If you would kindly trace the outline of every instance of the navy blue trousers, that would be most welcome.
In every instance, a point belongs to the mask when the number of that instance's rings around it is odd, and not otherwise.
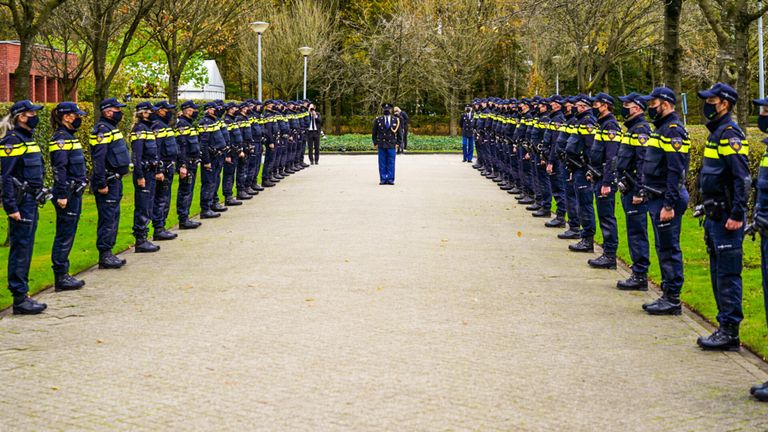
[[[569,228],[574,231],[579,231],[581,227],[579,216],[579,210],[577,193],[577,189],[574,181],[570,173],[565,165],[561,160],[560,162],[559,168],[561,180],[565,187],[565,203],[567,211]]]
[[[679,297],[684,281],[684,272],[682,252],[680,246],[680,237],[682,221],[682,217],[687,208],[689,196],[686,189],[681,187],[679,201],[674,205],[675,217],[667,222],[660,222],[660,212],[663,206],[663,198],[655,198],[648,201],[648,209],[654,233],[656,251],[659,262],[662,280],[662,289],[665,294],[675,297]]]
[[[577,196],[579,221],[582,227],[581,238],[593,238],[596,230],[595,221],[593,184],[586,178],[586,174],[584,169],[576,169],[573,173],[573,179],[575,186]]]
[[[472,161],[473,157],[474,147],[474,137],[462,136],[462,145],[463,161]]]
[[[552,201],[552,191],[550,181],[550,177],[546,171],[546,165],[541,165],[541,158],[537,155],[534,163],[536,175],[536,182],[538,186],[538,193],[539,197],[537,202],[545,209],[543,210],[551,211]]]
[[[764,305],[766,312],[766,319],[768,323],[768,236],[761,236],[761,261],[762,283],[764,298]]]
[[[68,199],[66,208],[60,207],[53,201],[56,212],[56,231],[51,253],[53,273],[59,277],[69,272],[69,255],[73,246],[81,212],[82,206],[82,197],[78,196],[73,196]]]
[[[156,190],[156,182],[154,174],[147,174],[144,188],[140,188],[137,183],[137,176],[134,172],[133,178],[134,190],[134,203],[133,234],[135,238],[146,238],[149,224],[152,219]]]
[[[717,321],[722,325],[738,326],[743,319],[742,302],[742,281],[743,249],[744,225],[739,229],[731,231],[724,228],[728,216],[724,216],[719,220],[706,219],[704,225],[707,248],[710,258],[710,276],[714,296],[718,310]]]
[[[262,161],[261,162],[262,154],[262,145],[257,145],[255,153],[248,158],[248,166],[246,178],[246,185],[254,185],[258,182],[257,178]]]
[[[631,269],[634,273],[647,274],[650,263],[649,246],[649,240],[647,228],[648,212],[648,207],[645,202],[636,205],[632,203],[632,192],[621,196],[621,201],[625,216],[628,248],[632,262]]]
[[[118,231],[120,216],[120,204],[123,194],[123,187],[121,179],[112,179],[107,182],[108,192],[103,195],[94,190],[95,200],[98,213],[97,232],[97,249],[101,252],[110,252],[115,244]]]
[[[378,148],[378,158],[380,181],[385,183],[390,182],[394,182],[395,178],[395,167],[396,149],[386,149]]]
[[[599,182],[594,185],[594,191],[599,223],[603,239],[603,247],[605,255],[615,256],[618,246],[618,234],[617,223],[615,215],[615,199],[616,191],[614,187],[611,187],[611,192],[604,197],[600,195],[600,190],[603,185]]]
[[[179,178],[179,184],[177,194],[177,200],[176,204],[179,223],[188,220],[192,201],[198,168],[198,164],[195,164],[187,167],[187,177],[184,179]]]
[[[8,260],[8,287],[13,296],[15,303],[19,303],[26,298],[29,290],[28,282],[29,276],[29,270],[33,254],[35,233],[38,223],[38,207],[33,197],[26,193],[17,204],[21,217],[20,222],[8,218],[10,246]]]
[[[201,179],[201,185],[200,200],[201,210],[205,212],[211,209],[215,201],[218,190],[218,180],[221,174],[223,158],[222,156],[211,157],[211,169],[202,168]]]
[[[155,182],[155,188],[154,203],[152,211],[152,224],[155,231],[164,230],[166,222],[170,209],[174,171],[169,171],[165,173],[165,178],[164,182]]]
[[[548,176],[551,194],[554,198],[556,207],[556,214],[562,217],[566,215],[567,209],[565,198],[565,183],[561,175],[561,169],[562,163],[558,158],[551,162],[552,166],[552,174]]]
[[[222,190],[224,196],[229,197],[233,196],[233,189],[235,182],[235,176],[240,160],[237,156],[232,156],[229,163],[224,161],[223,171]]]

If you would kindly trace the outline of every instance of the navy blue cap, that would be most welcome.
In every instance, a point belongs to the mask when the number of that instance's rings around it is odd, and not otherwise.
[[[635,92],[632,92],[627,95],[618,97],[622,103],[633,103],[639,106],[644,111],[647,107],[647,100],[644,96],[639,94]]]
[[[37,111],[43,108],[41,105],[34,105],[30,100],[26,99],[17,102],[13,104],[10,110],[10,114],[13,116],[28,111]]]
[[[121,103],[115,98],[107,98],[103,100],[102,100],[100,104],[100,110],[102,111],[108,108],[119,108],[126,107],[126,105],[122,103]]]
[[[80,116],[85,116],[87,113],[81,110],[76,103],[72,102],[61,102],[54,108],[57,113],[62,114],[68,114],[72,113],[76,114]]]
[[[380,106],[384,109],[391,109],[393,107],[392,104],[388,103],[384,103]]]
[[[591,98],[585,94],[581,93],[575,96],[574,97],[574,103],[582,103],[591,106],[593,102],[592,98]]]
[[[188,108],[199,109],[199,105],[197,105],[194,101],[190,100],[186,100],[180,106],[182,110]]]
[[[646,97],[645,100],[656,99],[660,99],[676,105],[676,96],[675,92],[671,89],[667,87],[655,87],[651,94]]]
[[[593,99],[593,102],[600,102],[605,103],[610,105],[614,105],[615,102],[613,97],[608,94],[603,92],[599,92]]]
[[[768,106],[768,98],[763,98],[765,99],[753,99],[752,102],[754,105],[759,106]]]
[[[207,110],[212,108],[215,109],[219,106],[218,105],[216,102],[212,101],[204,104],[203,109],[207,111]]]
[[[156,111],[156,108],[151,102],[145,101],[144,102],[140,102],[136,107],[136,111],[150,111],[152,112]]]
[[[552,103],[557,103],[562,105],[564,103],[564,99],[561,95],[557,94],[550,96],[549,101],[550,105]]]
[[[176,106],[172,104],[165,100],[163,100],[156,103],[155,106],[158,109],[166,109],[171,110],[176,108]]]
[[[698,96],[703,99],[711,97],[718,97],[721,99],[728,100],[732,104],[736,104],[738,100],[738,95],[735,89],[727,84],[720,82],[718,82],[708,89],[699,91]]]

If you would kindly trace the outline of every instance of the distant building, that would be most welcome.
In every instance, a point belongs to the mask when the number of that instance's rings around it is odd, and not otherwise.
[[[69,69],[73,70],[77,66],[78,58],[73,54],[67,54],[57,50],[52,50],[46,46],[36,45],[33,49],[33,59],[30,74],[30,98],[33,102],[46,103],[57,103],[63,99],[60,91],[61,81],[61,75],[59,71],[63,70],[64,56],[66,55]],[[20,43],[16,41],[0,41],[0,101],[5,102],[14,101],[13,87],[17,78],[15,72],[19,64],[20,50]],[[66,99],[76,101],[77,97],[76,87]]]
[[[202,88],[196,87],[192,84],[180,85],[178,92],[178,96],[179,100],[189,99],[204,100],[215,100],[217,99],[226,100],[225,85],[215,60],[204,60],[204,66],[208,72],[208,82]]]

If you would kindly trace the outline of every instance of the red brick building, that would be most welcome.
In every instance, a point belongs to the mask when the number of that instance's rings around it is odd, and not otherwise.
[[[67,54],[38,45],[33,48],[33,60],[30,75],[30,95],[33,102],[44,103],[56,103],[62,100],[60,85],[61,70],[63,70],[64,56],[68,56],[69,71],[77,66],[77,56],[73,54]],[[0,41],[0,102],[14,101],[13,87],[16,79],[15,72],[19,63],[20,45],[18,41]],[[77,101],[77,94],[76,89],[65,99]]]

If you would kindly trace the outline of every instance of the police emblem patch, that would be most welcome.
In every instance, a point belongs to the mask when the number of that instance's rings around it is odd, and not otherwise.
[[[56,140],[56,145],[61,149],[63,148],[65,144],[65,140],[61,139],[57,141]]]
[[[13,144],[9,143],[8,143],[4,146],[4,150],[6,154],[6,155],[10,155],[13,149]]]
[[[637,139],[638,141],[641,145],[645,145],[648,141],[649,140],[649,136],[645,134],[639,134]]]
[[[588,132],[588,133],[592,133],[593,131],[593,126],[589,125],[587,126],[586,127],[586,128]]]
[[[97,142],[102,142],[104,138],[104,134],[101,132],[99,132],[96,137]]]
[[[679,151],[683,145],[683,141],[681,137],[673,137],[675,138],[671,138],[671,146],[676,150],[674,151]]]
[[[615,130],[609,130],[608,132],[607,130],[607,134],[609,138],[610,139],[614,139],[616,137],[617,133]]]
[[[743,145],[741,139],[737,137],[733,137],[729,139],[729,145],[733,150],[737,152],[741,149]]]

